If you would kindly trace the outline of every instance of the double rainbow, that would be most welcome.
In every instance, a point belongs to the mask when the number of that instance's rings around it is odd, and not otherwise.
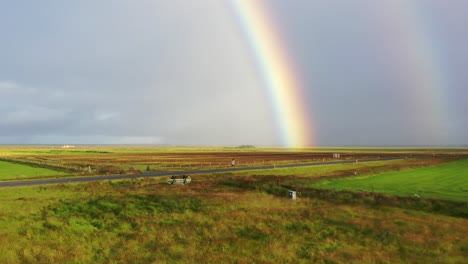
[[[393,58],[391,67],[397,70],[396,78],[404,80],[400,87],[395,87],[395,93],[404,97],[403,102],[410,111],[405,119],[408,124],[401,124],[408,128],[417,128],[416,131],[426,131],[425,140],[429,139],[435,144],[442,144],[448,141],[449,107],[444,96],[446,80],[438,60],[434,42],[424,27],[424,22],[420,7],[410,1],[404,0],[383,1],[380,9],[379,20],[383,30],[387,30],[384,35],[395,54],[387,55]],[[230,0],[243,30],[261,74],[276,116],[283,145],[295,147],[316,145],[315,128],[312,115],[308,112],[303,93],[305,88],[301,83],[280,36],[278,29],[275,25],[266,5],[261,0]],[[410,131],[407,135],[418,144],[419,135],[412,135]]]

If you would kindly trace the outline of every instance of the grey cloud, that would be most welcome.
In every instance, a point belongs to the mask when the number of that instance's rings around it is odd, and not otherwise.
[[[16,16],[0,13],[0,29],[9,41],[0,45],[0,55],[7,59],[0,61],[0,80],[14,80],[2,84],[0,92],[8,89],[8,100],[3,96],[1,108],[0,136],[21,142],[40,142],[95,143],[172,143],[209,144],[213,143],[242,144],[246,141],[263,144],[275,144],[275,136],[268,104],[239,32],[224,3],[217,1],[177,1],[165,2],[143,1],[138,3],[123,1],[104,2],[82,1],[69,4],[45,1],[40,6],[20,7],[13,4],[10,10],[17,10]],[[26,85],[32,87],[31,94],[16,92]],[[249,133],[240,131],[242,127],[248,127]],[[20,138],[10,137],[18,133],[22,134]],[[15,25],[12,29],[4,25]]]
[[[236,19],[225,1],[212,0],[194,1],[177,0],[171,1],[46,1],[37,2],[9,1],[0,3],[0,107],[0,143],[68,143],[235,144],[280,144],[275,118],[258,68]],[[403,94],[409,83],[393,66],[395,47],[389,29],[379,24],[383,3],[368,0],[342,1],[262,0],[271,13],[288,54],[297,67],[296,75],[301,78],[308,110],[313,117],[320,145],[468,144],[466,114],[468,97],[466,68],[468,62],[465,2],[417,1],[416,6],[424,26],[430,29],[430,38],[437,40],[438,67],[445,72],[445,90],[452,113],[445,130],[425,131],[432,118],[411,109],[415,106]]]

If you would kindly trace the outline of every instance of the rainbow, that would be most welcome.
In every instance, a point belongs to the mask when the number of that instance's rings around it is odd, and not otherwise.
[[[281,144],[290,147],[301,147],[314,145],[314,137],[312,119],[306,108],[306,102],[304,101],[303,88],[300,83],[293,65],[282,42],[276,27],[271,19],[265,6],[261,4],[261,1],[243,0],[233,0],[231,2],[245,35],[254,56],[260,72],[276,116],[277,125],[281,135]]]
[[[448,128],[450,119],[450,107],[447,103],[446,92],[447,81],[437,55],[437,43],[431,36],[425,26],[422,10],[417,4],[406,0],[383,1],[377,15],[381,35],[370,35],[369,38],[379,37],[381,42],[389,45],[385,51],[394,54],[384,54],[387,58],[391,58],[388,67],[393,71],[393,77],[401,81],[392,91],[396,97],[401,98],[400,104],[408,110],[408,114],[402,118],[402,127],[408,130],[401,132],[418,144],[429,140],[435,144],[443,144],[449,142]],[[273,108],[283,145],[296,147],[317,145],[315,134],[316,125],[304,99],[304,85],[302,85],[279,32],[264,1],[248,0],[232,0],[230,1],[257,64]],[[427,131],[424,137],[413,133],[410,128],[418,128],[414,131]]]
[[[393,46],[394,54],[389,55],[394,58],[393,67],[398,69],[398,76],[406,81],[405,90],[395,92],[398,94],[404,94],[406,98],[406,104],[410,104],[412,112],[408,113],[407,122],[407,127],[422,127],[428,133],[429,137],[433,142],[444,143],[448,142],[447,128],[450,116],[450,108],[447,102],[445,90],[447,82],[438,57],[436,41],[432,39],[430,33],[424,26],[424,16],[420,12],[421,8],[411,1],[403,0],[393,0],[391,1],[385,1],[384,6],[380,9],[382,13],[380,17],[382,29],[385,29],[388,37],[387,42]],[[418,138],[417,134],[412,137]]]

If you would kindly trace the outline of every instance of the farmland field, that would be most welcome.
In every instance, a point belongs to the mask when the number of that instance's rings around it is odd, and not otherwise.
[[[344,190],[371,191],[385,193],[393,195],[398,195],[439,198],[453,200],[468,201],[468,160],[460,160],[433,167],[403,170],[403,171],[390,172],[373,175],[327,180],[326,179],[312,185],[313,187],[322,188],[329,188],[339,190]]]
[[[328,161],[334,160],[332,154],[336,152],[341,153],[340,160],[359,160],[380,157],[393,157],[410,158],[414,156],[423,157],[450,157],[454,155],[464,155],[468,153],[465,149],[415,149],[403,148],[383,149],[380,153],[377,148],[359,148],[355,149],[349,148],[340,149],[336,148],[310,149],[252,148],[221,148],[156,147],[81,146],[71,149],[64,149],[59,146],[0,146],[0,155],[4,159],[66,172],[76,175],[137,173],[145,171],[165,171],[219,168],[229,167],[232,158],[236,158],[237,167]]]
[[[66,173],[58,171],[48,169],[44,168],[33,167],[25,165],[12,163],[3,161],[0,161],[0,180],[11,179],[35,178],[43,176],[53,176],[62,175]]]
[[[192,182],[187,185],[168,185],[165,178],[144,178],[83,183],[3,188],[0,193],[0,263],[293,263],[465,263],[468,258],[468,204],[462,191],[466,183],[466,158],[462,161],[463,151],[438,151],[435,156],[431,150],[405,150],[398,160],[290,168],[192,175]],[[0,150],[2,157],[36,166],[53,167],[65,170],[92,166],[93,172],[76,170],[75,175],[104,173],[104,168],[145,170],[149,166],[153,170],[166,170],[209,167],[226,166],[231,158],[235,158],[244,166],[332,160],[328,151],[296,151],[276,149],[209,149],[145,148],[89,147],[70,151],[49,147],[8,147]],[[380,196],[367,194],[361,197],[359,189],[355,189],[356,195],[347,193],[340,196],[339,190],[311,195],[322,181],[352,181],[355,173],[358,178],[369,179],[383,175],[393,175],[393,187],[401,193],[388,193],[389,204]],[[423,194],[420,199],[398,201],[392,195],[405,194],[397,186],[415,176],[426,188],[443,187],[445,198],[453,201],[432,200]],[[341,159],[354,160],[377,156],[394,155],[397,151],[372,152],[347,150]],[[293,201],[287,198],[287,191],[297,187],[299,199]],[[458,178],[442,178],[447,174],[458,175]]]

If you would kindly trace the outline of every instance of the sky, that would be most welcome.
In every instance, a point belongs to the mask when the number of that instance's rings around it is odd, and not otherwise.
[[[285,146],[277,111],[282,106],[274,103],[242,24],[230,1],[226,0],[112,0],[102,1],[80,0],[0,1],[0,144],[147,144],[180,145],[240,145]],[[271,27],[293,67],[292,71],[299,84],[306,113],[304,122],[312,125],[314,146],[429,146],[468,145],[468,26],[468,2],[463,0],[384,0],[380,1],[364,0],[256,0],[271,20]]]

